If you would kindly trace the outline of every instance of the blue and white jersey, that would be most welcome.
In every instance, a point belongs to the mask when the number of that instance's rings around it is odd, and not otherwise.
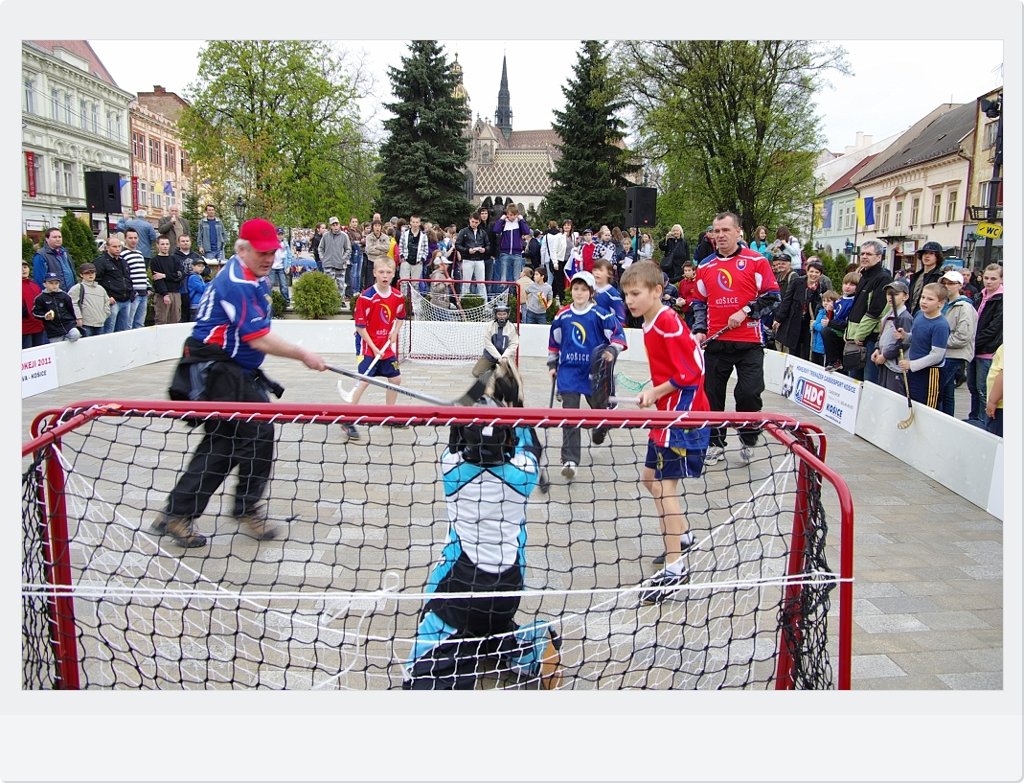
[[[433,592],[442,578],[462,553],[481,570],[497,574],[515,566],[525,569],[526,519],[526,502],[538,481],[539,471],[536,457],[525,449],[525,444],[520,440],[511,459],[501,465],[481,466],[465,461],[460,453],[452,453],[447,449],[442,453],[441,464],[449,523],[448,541],[441,556],[441,562],[431,575],[426,591]]]
[[[595,304],[600,307],[614,314],[623,328],[626,322],[626,310],[624,302],[618,290],[609,284],[604,288],[597,289],[595,295]]]
[[[268,334],[271,328],[271,291],[267,278],[258,278],[236,255],[228,262],[223,270],[206,286],[206,290],[199,302],[192,337],[207,344],[215,345],[228,353],[237,364],[249,370],[258,368],[265,359],[265,354],[249,346],[252,340]]]
[[[549,353],[558,353],[557,387],[560,392],[574,392],[587,395],[591,394],[590,372],[591,358],[595,349],[605,345],[614,344],[620,351],[626,348],[625,335],[621,324],[615,315],[591,302],[578,311],[573,304],[562,308],[552,320],[549,338]]]

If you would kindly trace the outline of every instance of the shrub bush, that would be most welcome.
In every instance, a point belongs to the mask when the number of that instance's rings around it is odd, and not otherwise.
[[[272,318],[283,318],[285,314],[287,304],[279,289],[274,288],[271,293],[272,307]]]
[[[22,238],[23,244],[22,256],[23,260],[31,262],[36,251],[35,246],[30,237],[24,234]]]
[[[293,302],[294,310],[304,318],[312,320],[323,319],[337,314],[341,307],[341,298],[333,278],[324,273],[311,271],[302,275],[295,284],[293,294]]]

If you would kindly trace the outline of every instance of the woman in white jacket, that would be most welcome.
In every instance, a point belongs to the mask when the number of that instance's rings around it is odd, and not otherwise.
[[[784,250],[790,257],[793,271],[799,271],[802,267],[801,245],[799,241],[796,237],[791,235],[789,230],[786,226],[781,226],[777,229],[776,236],[776,241],[772,246],[775,253]]]
[[[566,234],[559,230],[557,222],[552,220],[548,222],[547,232],[539,240],[541,248],[541,262],[547,271],[547,278],[558,301],[561,302],[564,291],[564,265],[567,257],[566,240]],[[571,221],[567,221],[571,231]]]

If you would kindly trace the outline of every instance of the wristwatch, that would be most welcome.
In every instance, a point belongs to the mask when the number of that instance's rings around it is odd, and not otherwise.
[[[745,314],[749,315],[751,311],[751,309],[749,305],[747,305],[742,308],[742,310]]]

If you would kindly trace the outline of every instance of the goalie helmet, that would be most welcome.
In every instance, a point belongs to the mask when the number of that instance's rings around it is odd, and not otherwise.
[[[485,424],[469,424],[452,426],[448,451],[460,453],[465,461],[479,466],[495,466],[503,464],[511,458],[515,451],[516,439],[513,427],[507,425]],[[490,397],[484,396],[476,405],[488,408],[497,408],[504,407]],[[482,411],[482,418],[488,415]]]
[[[509,318],[510,310],[508,304],[504,302],[501,302],[495,305],[494,310],[495,319],[499,321],[507,320]],[[504,318],[500,318],[499,316],[504,316]]]

